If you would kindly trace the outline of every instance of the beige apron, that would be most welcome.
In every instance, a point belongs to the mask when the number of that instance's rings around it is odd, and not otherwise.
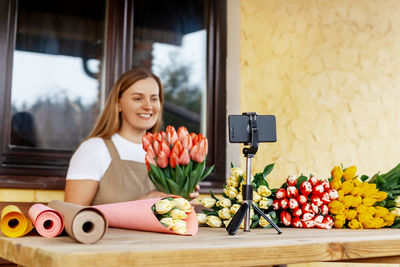
[[[155,189],[155,188],[151,181],[148,177],[146,164],[134,161],[120,159],[119,153],[111,139],[103,139],[111,156],[111,161],[109,166],[99,184],[98,190],[93,201],[92,205],[130,201],[134,200],[146,193]]]

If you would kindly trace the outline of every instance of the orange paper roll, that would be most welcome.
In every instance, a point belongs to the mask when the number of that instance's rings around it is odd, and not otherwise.
[[[48,207],[42,204],[34,204],[29,210],[28,214],[30,219],[33,223],[36,230],[41,236],[49,238],[58,236],[62,231],[64,227],[64,220],[61,214],[55,210]]]
[[[110,227],[156,232],[174,234],[178,234],[163,226],[152,211],[152,206],[158,201],[164,198],[157,198],[153,199],[148,199],[125,202],[106,204],[94,206],[101,211],[106,217]],[[196,214],[192,206],[192,211],[188,214],[188,218],[184,220],[187,226],[187,231],[184,235],[196,235],[198,230],[198,223]]]
[[[51,208],[55,209],[63,216],[65,224],[65,229],[68,235],[73,238],[79,242],[87,244],[95,243],[103,237],[105,232],[107,228],[107,222],[104,215],[97,209],[92,207],[82,206],[56,200],[53,200],[47,205]]]
[[[33,228],[31,221],[23,214],[17,206],[13,205],[9,205],[4,207],[1,213],[1,223],[0,223],[3,234],[9,237],[20,237],[25,235],[30,232]]]

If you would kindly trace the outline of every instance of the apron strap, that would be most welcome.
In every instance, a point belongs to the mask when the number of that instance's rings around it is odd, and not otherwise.
[[[112,140],[110,139],[103,139],[110,154],[111,159],[120,159],[120,156]]]

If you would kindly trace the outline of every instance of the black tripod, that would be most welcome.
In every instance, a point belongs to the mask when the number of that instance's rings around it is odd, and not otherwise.
[[[226,229],[230,235],[235,235],[237,232],[244,218],[244,231],[249,233],[250,229],[250,207],[253,207],[256,213],[257,213],[270,223],[276,230],[280,235],[282,232],[279,227],[267,216],[253,203],[253,187],[251,181],[251,160],[257,152],[258,148],[258,130],[256,116],[258,115],[255,113],[243,113],[243,115],[250,115],[250,147],[243,148],[243,153],[247,159],[246,164],[246,184],[242,186],[243,202],[241,206],[228,225]]]

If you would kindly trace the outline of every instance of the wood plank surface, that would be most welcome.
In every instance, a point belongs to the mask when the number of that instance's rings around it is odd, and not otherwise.
[[[187,266],[203,265],[234,266],[249,266],[328,261],[369,258],[396,256],[400,256],[400,231],[395,229],[358,230],[344,229],[334,229],[330,230],[283,228],[283,234],[277,235],[274,229],[253,229],[249,232],[239,231],[235,236],[229,236],[225,230],[201,227],[198,234],[192,237],[128,230],[110,228],[102,240],[95,244],[87,245],[78,243],[66,236],[49,239],[34,235],[14,239],[0,236],[0,257],[25,266],[141,266],[145,265],[160,266],[172,266],[177,264]]]

